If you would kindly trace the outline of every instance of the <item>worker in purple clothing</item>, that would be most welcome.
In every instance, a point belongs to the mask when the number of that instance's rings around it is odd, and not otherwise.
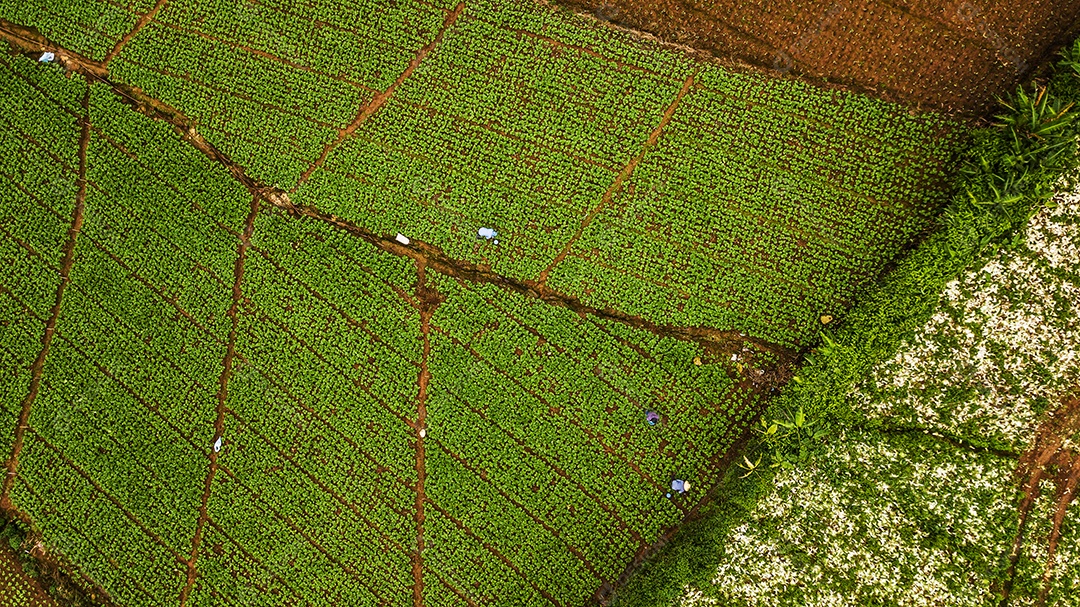
[[[660,419],[659,414],[653,411],[647,411],[645,417],[647,422],[651,425],[655,425]]]

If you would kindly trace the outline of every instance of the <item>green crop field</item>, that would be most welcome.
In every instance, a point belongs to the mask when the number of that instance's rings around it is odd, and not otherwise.
[[[88,592],[115,605],[581,605],[610,591],[629,566],[694,512],[727,456],[828,315],[841,318],[855,296],[931,219],[951,194],[948,175],[965,129],[945,117],[792,80],[735,72],[526,1],[465,4],[170,0],[121,2],[0,0],[0,34],[21,53],[0,57],[0,437],[7,470],[2,503],[7,515],[34,532]],[[665,497],[673,478],[690,480],[690,493]],[[497,242],[476,237],[483,226],[498,230]],[[53,64],[36,62],[44,50],[58,54]]]

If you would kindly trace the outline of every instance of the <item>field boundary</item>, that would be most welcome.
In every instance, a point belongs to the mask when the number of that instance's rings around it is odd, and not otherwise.
[[[427,412],[426,403],[431,376],[429,365],[431,354],[431,343],[430,338],[431,320],[438,307],[445,299],[434,287],[428,284],[425,265],[418,260],[417,265],[416,308],[420,316],[420,327],[422,346],[421,368],[417,380],[416,419],[412,426],[416,433],[415,454],[415,467],[417,479],[414,489],[415,497],[414,515],[416,527],[416,538],[415,549],[411,555],[413,579],[413,607],[423,607],[424,575],[423,555],[425,548],[424,532],[425,512],[425,505],[428,501],[425,490],[426,474],[426,456],[425,445]]]
[[[939,226],[897,261],[893,269],[854,298],[858,302],[830,336],[823,331],[821,341],[782,392],[769,405],[769,412],[779,418],[783,412],[803,408],[810,419],[827,419],[843,426],[858,424],[866,431],[886,431],[880,423],[860,421],[848,405],[847,394],[879,362],[893,356],[909,333],[932,317],[944,285],[967,270],[980,267],[996,252],[1019,242],[1028,219],[1053,197],[1057,183],[1080,181],[1075,171],[1080,167],[1080,123],[1074,122],[1044,138],[1031,132],[1067,114],[1080,99],[1080,39],[1069,48],[1048,83],[1022,88],[1003,103],[1000,123],[978,129],[960,167],[957,193],[939,217]],[[725,534],[752,511],[758,499],[772,487],[772,469],[741,479],[737,470],[727,469],[713,493],[714,502],[701,518],[685,527],[667,549],[660,552],[605,603],[621,607],[653,607],[673,604],[692,585],[707,586],[717,563]],[[969,443],[969,447],[993,453],[1010,451],[1008,446],[988,441],[984,444]],[[1000,182],[1011,184],[1007,189],[995,187]]]
[[[219,450],[217,441],[223,440],[228,383],[231,378],[236,354],[236,343],[238,328],[238,310],[243,296],[241,287],[245,262],[253,233],[255,220],[260,210],[260,198],[253,195],[251,205],[237,249],[237,256],[234,266],[234,280],[231,291],[231,303],[227,313],[230,323],[230,331],[216,398],[214,429],[214,446],[208,453],[209,463],[199,509],[199,515],[192,540],[192,548],[187,564],[187,577],[185,585],[180,594],[180,607],[186,606],[197,576],[197,561],[206,522],[209,517],[208,509],[214,478],[218,469]]]
[[[835,68],[804,66],[801,58],[817,46],[828,45],[830,34],[837,35],[836,26],[852,28],[853,22],[836,22],[854,11],[854,5],[838,2],[817,5],[819,12],[791,13],[786,18],[803,25],[790,31],[786,40],[768,41],[731,21],[723,20],[692,2],[662,3],[677,9],[648,12],[639,6],[646,3],[623,0],[536,0],[543,6],[568,13],[603,28],[682,53],[697,60],[744,72],[759,74],[766,77],[797,80],[822,89],[846,91],[903,105],[918,113],[936,112],[965,119],[977,119],[993,108],[993,95],[973,101],[945,103],[946,95],[927,103],[927,91],[909,90],[883,80],[875,83],[857,73],[837,74]],[[913,21],[902,25],[926,24],[941,26],[938,36],[951,34],[955,37],[946,52],[969,48],[995,57],[996,61],[981,64],[999,70],[1001,76],[1011,80],[1000,88],[1003,95],[1012,84],[1040,74],[1040,66],[1052,61],[1053,55],[1080,33],[1080,14],[1071,14],[1062,7],[1056,7],[1064,23],[1053,36],[1041,38],[1038,46],[1017,52],[1013,33],[990,21],[985,13],[971,2],[958,0],[941,7],[943,19],[934,19],[889,2],[883,7],[886,13]],[[732,39],[718,45],[716,39],[687,24],[691,17],[698,23],[718,26],[739,39],[737,45]],[[663,21],[682,22],[686,27],[667,28]],[[874,63],[880,68],[891,65],[879,57]],[[744,19],[758,17],[749,11],[740,16]],[[635,12],[652,21],[635,20]],[[1031,39],[1033,30],[1019,32]],[[834,44],[833,48],[842,54],[845,49]]]

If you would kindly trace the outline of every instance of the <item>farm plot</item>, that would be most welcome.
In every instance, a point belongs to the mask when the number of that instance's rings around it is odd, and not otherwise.
[[[772,382],[777,357],[753,346],[698,339],[678,331],[654,332],[505,289],[429,271],[423,261],[389,253],[327,222],[290,216],[251,194],[168,128],[123,106],[108,88],[17,58],[0,63],[2,78],[21,104],[41,109],[31,121],[12,112],[3,138],[25,159],[45,157],[79,178],[64,218],[59,200],[35,194],[50,186],[22,169],[10,178],[25,198],[5,202],[4,217],[35,207],[55,218],[53,240],[34,241],[54,268],[29,271],[5,293],[36,324],[5,338],[4,347],[31,343],[12,363],[3,423],[10,436],[5,511],[41,535],[43,545],[83,585],[121,605],[438,604],[580,604],[615,581],[639,552],[673,529],[698,501],[724,454],[760,408],[759,392]],[[692,493],[669,500],[664,495],[673,476],[691,481]],[[46,353],[34,351],[42,335],[51,335]],[[647,409],[661,415],[655,427],[644,421]],[[55,136],[56,153],[41,143]]]
[[[717,463],[759,408],[752,383],[732,381],[726,367],[694,343],[632,330],[619,323],[580,317],[570,311],[507,293],[492,285],[478,286],[441,277],[432,284],[442,300],[429,322],[431,380],[426,400],[427,528],[428,567],[475,604],[581,604],[592,590],[612,583],[632,556],[679,522],[694,502],[671,501],[663,497],[672,477],[706,487]],[[659,412],[662,422],[656,427],[643,423],[647,409]],[[482,569],[470,564],[487,552]],[[705,365],[695,366],[694,357],[706,357]]]
[[[631,312],[657,324],[716,327],[744,332],[788,347],[814,335],[814,318],[841,313],[852,296],[944,202],[958,125],[934,114],[913,114],[904,107],[790,81],[733,73],[567,14],[522,1],[460,5],[400,4],[393,15],[359,30],[346,24],[350,12],[331,2],[296,8],[270,3],[222,7],[208,1],[174,0],[146,22],[107,66],[112,79],[141,88],[194,119],[207,138],[261,182],[289,191],[293,201],[332,213],[388,239],[400,232],[514,280],[556,289],[595,306]],[[475,237],[482,226],[498,231],[498,245]]]
[[[936,118],[913,119],[865,98],[815,93],[799,99],[781,84],[743,81],[705,66],[697,75],[698,88],[684,96],[656,146],[645,153],[619,193],[610,192],[583,218],[577,232],[545,270],[546,283],[558,290],[582,294],[584,301],[672,324],[732,327],[784,345],[801,343],[816,330],[821,315],[837,315],[846,309],[858,286],[872,279],[883,264],[924,225],[943,197],[945,161],[954,142]]]
[[[403,231],[505,276],[546,285],[600,307],[626,311],[657,323],[737,329],[787,346],[805,341],[818,317],[844,310],[853,291],[878,271],[945,200],[945,176],[955,144],[954,125],[934,115],[913,116],[901,107],[785,81],[767,81],[681,60],[637,62],[635,49],[594,51],[587,30],[582,41],[545,21],[537,23],[508,11],[495,20],[467,9],[428,57],[383,106],[329,154],[292,197],[384,234]],[[497,247],[476,238],[478,227],[493,226],[499,234]]]

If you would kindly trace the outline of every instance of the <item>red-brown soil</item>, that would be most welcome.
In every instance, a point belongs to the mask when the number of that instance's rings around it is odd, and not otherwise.
[[[887,0],[883,1],[851,0],[549,0],[622,28],[638,31],[726,62],[753,66],[779,74],[792,74],[823,83],[838,84],[885,99],[916,107],[977,116],[991,108],[996,96],[1003,95],[1025,79],[1080,31],[1080,0],[1033,0],[1027,3],[1010,0]]]
[[[1019,506],[1020,524],[1010,557],[1011,562],[1009,578],[1006,583],[1002,605],[1007,604],[1029,517],[1034,503],[1040,494],[1040,481],[1046,479],[1052,481],[1055,487],[1054,503],[1055,507],[1052,516],[1053,525],[1048,541],[1048,555],[1037,605],[1044,605],[1048,594],[1057,548],[1061,535],[1061,527],[1067,510],[1075,497],[1080,479],[1080,454],[1075,445],[1067,444],[1066,440],[1080,433],[1080,395],[1063,399],[1059,408],[1049,415],[1038,430],[1032,448],[1022,456],[1016,473],[1022,481],[1023,496]]]

